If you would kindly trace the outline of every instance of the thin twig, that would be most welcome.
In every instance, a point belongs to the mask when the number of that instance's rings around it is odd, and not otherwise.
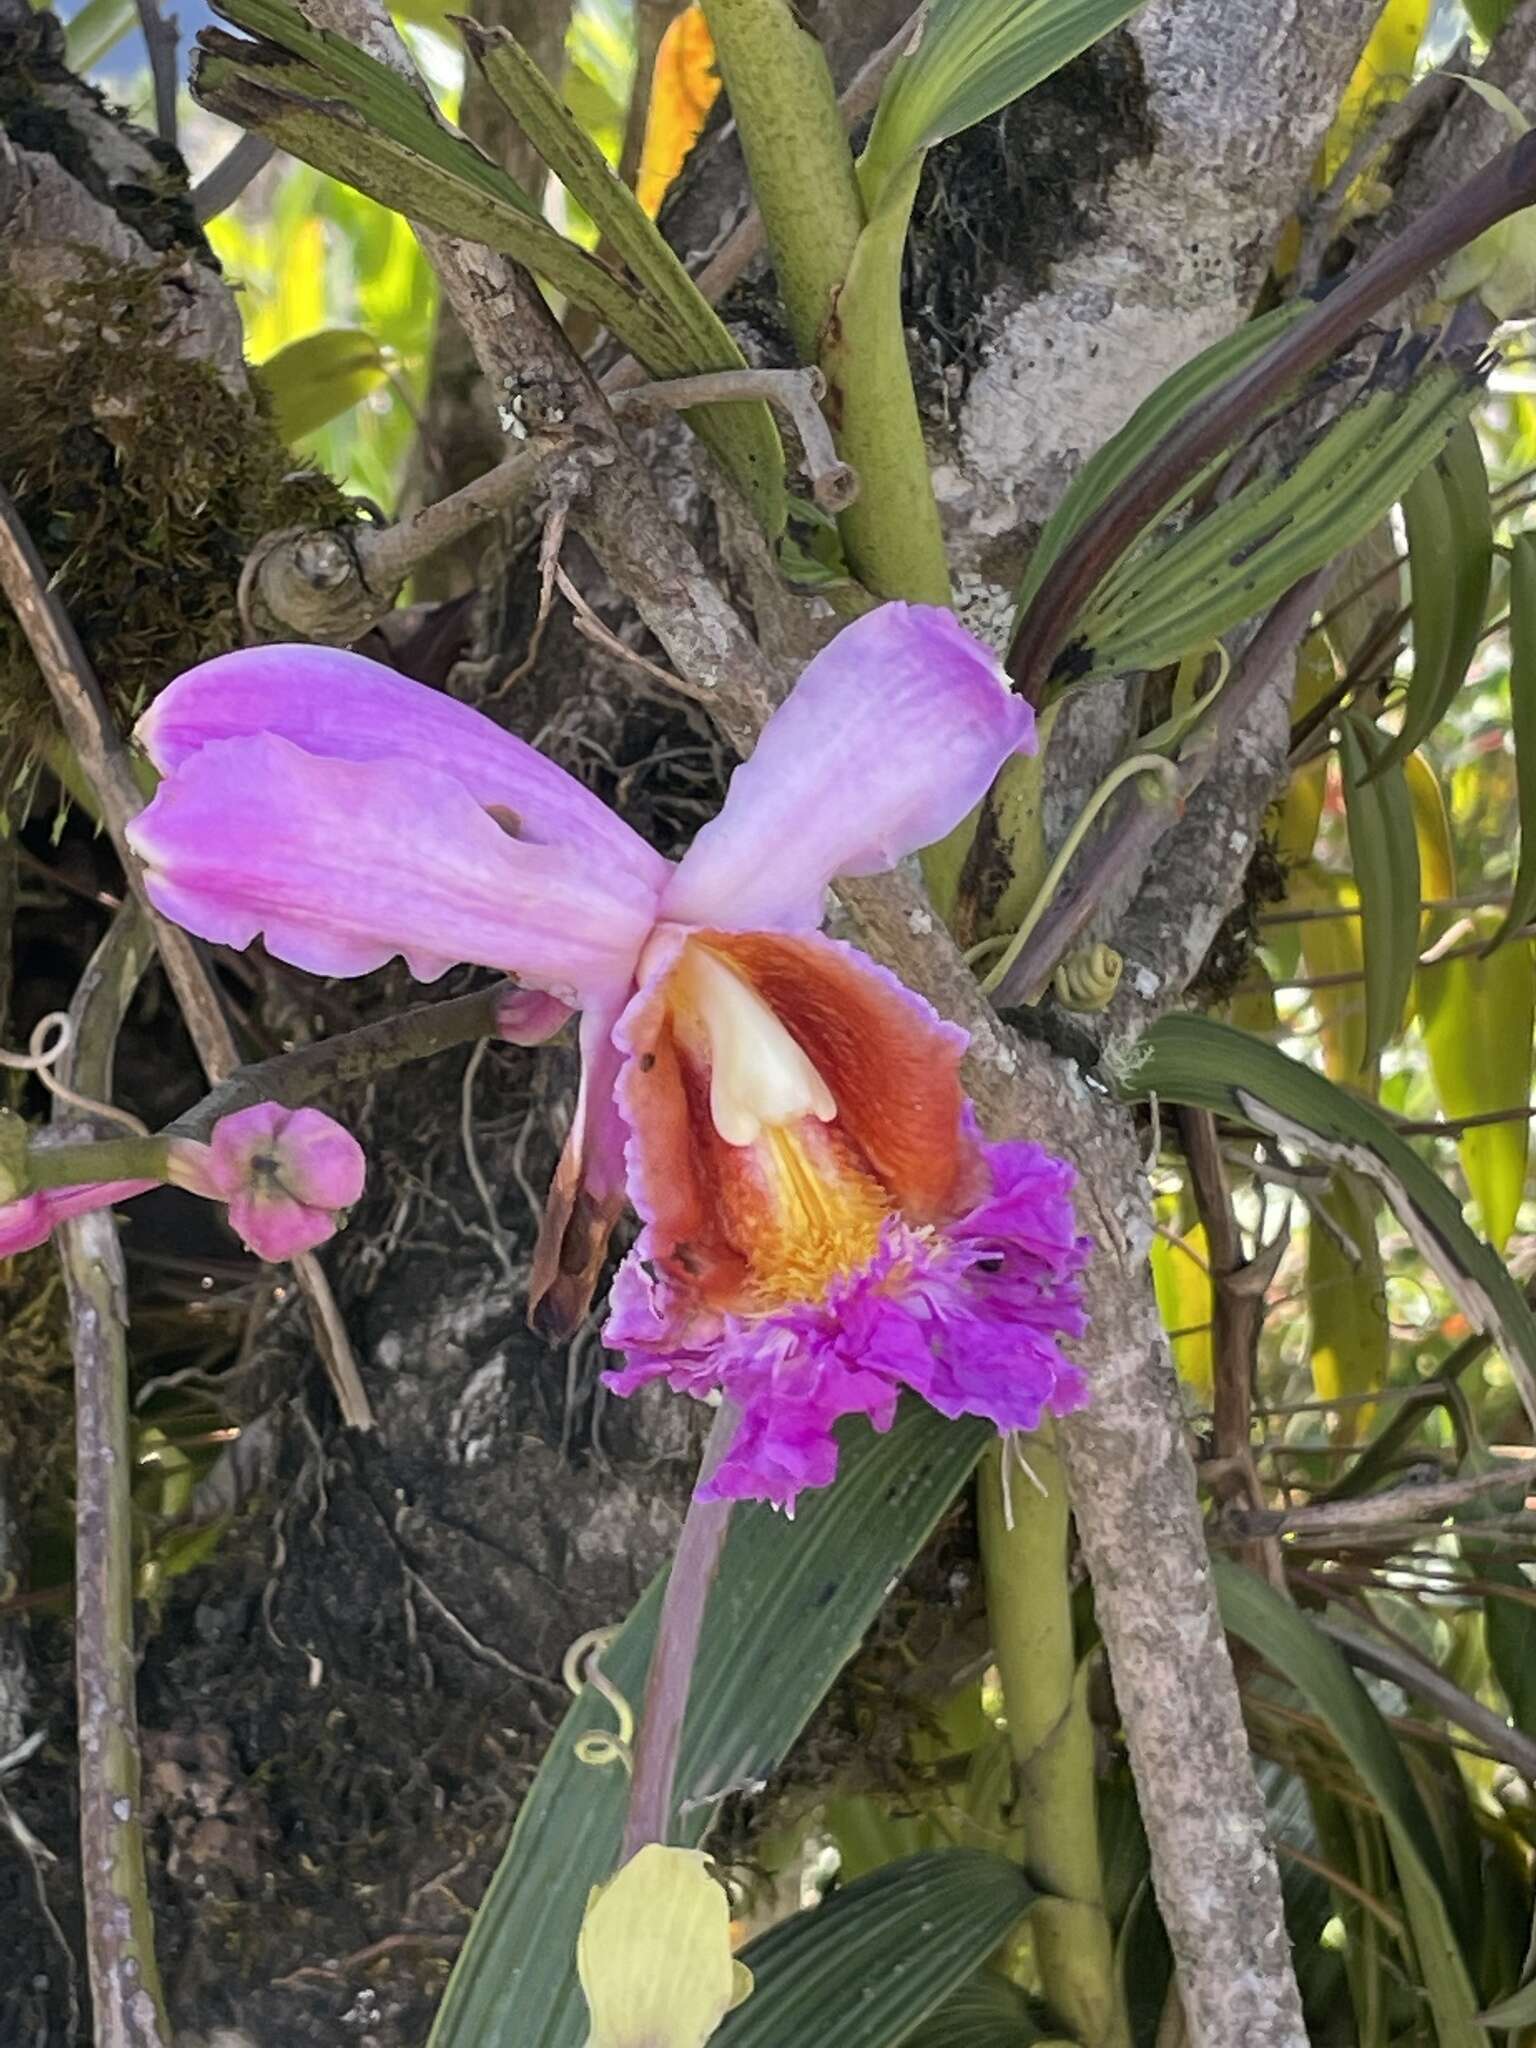
[[[679,411],[705,404],[767,402],[781,409],[797,428],[815,495],[829,511],[851,504],[857,487],[852,470],[838,458],[829,428],[817,402],[825,393],[825,381],[817,369],[745,369],[638,384],[612,392],[615,409]],[[531,456],[520,451],[475,481],[397,525],[361,529],[350,537],[358,568],[367,587],[384,599],[426,560],[519,502],[531,488],[536,472]]]
[[[613,395],[614,410],[640,409],[680,411],[699,405],[762,400],[781,410],[796,428],[816,501],[828,512],[842,511],[855,500],[859,484],[854,470],[839,458],[830,428],[820,406],[827,389],[825,376],[817,366],[805,367],[730,370],[643,384]]]
[[[1536,1458],[1508,1461],[1507,1469],[1485,1472],[1453,1480],[1407,1485],[1356,1499],[1334,1501],[1287,1510],[1228,1510],[1222,1514],[1222,1528],[1241,1538],[1370,1529],[1380,1525],[1443,1519],[1450,1510],[1494,1492],[1536,1483]]]
[[[59,1230],[58,1247],[68,1301],[75,1380],[75,1659],[79,1719],[80,1869],[97,2048],[162,2048],[170,2036],[156,1965],[139,1805],[140,1769],[135,1693],[130,1426],[124,1277],[115,1221],[108,1210],[67,1221]],[[122,1017],[154,949],[148,930],[135,908],[120,912],[86,968],[72,1006],[71,1080],[96,1097],[110,1094],[113,1052]]]
[[[226,152],[216,165],[192,188],[191,200],[194,217],[201,226],[230,208],[276,154],[276,146],[266,138],[252,133],[244,133]]]
[[[51,590],[45,568],[11,497],[0,487],[0,586],[17,616],[54,701],[66,737],[92,787],[134,895],[148,915],[156,949],[206,1075],[217,1084],[239,1067],[238,1053],[211,976],[188,934],[154,912],[145,892],[142,866],[127,841],[127,827],[145,805],[123,741],[73,626]],[[294,1262],[295,1279],[309,1307],[312,1333],[348,1426],[371,1431],[375,1423],[342,1320],[319,1262],[312,1257]]]
[[[621,1853],[623,1863],[648,1844],[667,1842],[671,1827],[673,1792],[687,1704],[708,1598],[728,1532],[732,1502],[725,1500],[702,1501],[694,1493],[666,1584],[635,1743],[633,1778]],[[728,1448],[739,1419],[731,1403],[723,1401],[707,1438],[700,1469],[701,1482],[711,1474]]]
[[[1406,1648],[1366,1639],[1342,1624],[1323,1618],[1316,1625],[1338,1645],[1352,1665],[1387,1679],[1426,1702],[1446,1720],[1463,1729],[1532,1784],[1536,1784],[1536,1741],[1457,1686],[1433,1665]]]
[[[176,18],[162,15],[158,0],[135,0],[152,78],[156,131],[161,140],[174,146],[177,139],[177,55],[179,36]]]

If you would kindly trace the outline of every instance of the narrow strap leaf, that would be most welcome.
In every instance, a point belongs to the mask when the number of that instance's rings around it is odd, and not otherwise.
[[[1481,635],[1491,573],[1493,542],[1488,482],[1477,434],[1470,421],[1463,421],[1449,437],[1442,457],[1419,475],[1402,501],[1412,580],[1414,666],[1399,734],[1382,755],[1375,772],[1382,773],[1411,753],[1444,717],[1466,677]]]
[[[846,2048],[894,2048],[961,1986],[1010,1933],[1037,1896],[1020,1867],[990,1852],[957,1848],[905,1856],[854,1882],[822,1905],[799,1913],[748,1945],[741,1958],[754,1974],[755,1990],[727,2019],[715,2037],[717,2048],[782,2048],[785,2043],[824,2041]]]
[[[1120,1082],[1121,1092],[1131,1098],[1153,1095],[1235,1117],[1281,1141],[1373,1179],[1421,1254],[1437,1272],[1471,1324],[1490,1335],[1502,1350],[1526,1412],[1536,1424],[1536,1315],[1500,1258],[1466,1225],[1458,1199],[1380,1110],[1269,1044],[1210,1018],[1181,1013],[1161,1019],[1137,1042]]]
[[[1492,944],[1502,944],[1536,916],[1536,532],[1518,534],[1512,543],[1509,582],[1510,624],[1510,717],[1517,772],[1520,845],[1518,866],[1508,913]]]
[[[1400,1033],[1416,969],[1419,938],[1420,868],[1412,806],[1401,762],[1382,770],[1380,760],[1390,743],[1369,720],[1348,715],[1341,724],[1340,758],[1354,872],[1361,899],[1366,997],[1364,1066],[1373,1063],[1385,1045]]]

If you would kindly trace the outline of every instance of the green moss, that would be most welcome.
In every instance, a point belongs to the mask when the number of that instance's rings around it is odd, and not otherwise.
[[[296,524],[333,523],[347,512],[341,493],[322,475],[296,472],[257,398],[233,398],[207,365],[178,358],[164,343],[165,293],[177,288],[161,270],[103,271],[52,291],[46,310],[15,285],[0,285],[0,481],[14,499],[114,710],[125,725],[180,670],[241,643],[237,582],[250,545],[270,530]],[[0,614],[0,783],[8,788],[52,721],[46,691],[16,621]]]

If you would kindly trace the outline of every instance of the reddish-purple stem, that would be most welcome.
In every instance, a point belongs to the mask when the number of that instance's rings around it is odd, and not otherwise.
[[[671,1830],[673,1795],[686,1709],[708,1600],[728,1531],[732,1502],[701,1499],[694,1492],[668,1578],[636,1737],[632,1784],[620,1859],[623,1864],[649,1843],[666,1843]],[[705,1447],[699,1475],[700,1483],[713,1472],[731,1441],[739,1418],[732,1405],[723,1401]]]

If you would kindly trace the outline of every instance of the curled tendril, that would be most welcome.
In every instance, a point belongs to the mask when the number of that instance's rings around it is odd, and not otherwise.
[[[601,1670],[600,1656],[618,1633],[614,1628],[601,1628],[584,1633],[570,1645],[562,1662],[562,1680],[574,1696],[589,1685],[612,1707],[618,1726],[615,1734],[593,1729],[577,1738],[572,1750],[579,1762],[601,1768],[618,1761],[628,1773],[633,1769],[632,1747],[635,1728],[634,1713],[627,1700],[608,1680]]]
[[[144,1137],[150,1136],[147,1125],[130,1113],[77,1092],[61,1081],[52,1070],[70,1049],[74,1034],[68,1013],[56,1010],[41,1017],[30,1036],[26,1055],[0,1049],[0,1067],[34,1074],[57,1099]]]
[[[1117,950],[1102,941],[1076,948],[1058,967],[1053,978],[1053,990],[1059,1003],[1065,1008],[1084,1013],[1104,1010],[1114,997],[1123,974],[1124,960]]]

